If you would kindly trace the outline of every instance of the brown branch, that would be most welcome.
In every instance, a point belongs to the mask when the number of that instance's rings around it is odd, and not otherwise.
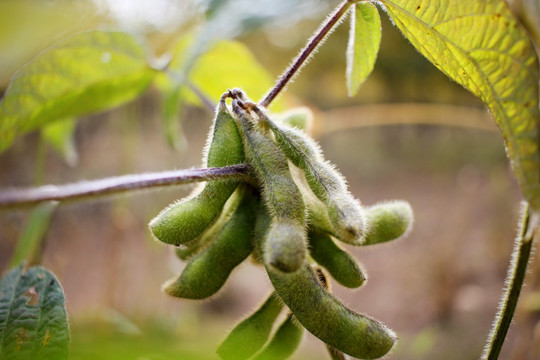
[[[271,103],[295,76],[306,63],[309,58],[320,44],[322,44],[331,31],[355,1],[345,0],[331,13],[315,33],[308,41],[306,45],[281,76],[279,80],[276,84],[259,104],[263,107],[268,107]]]
[[[49,185],[32,188],[0,190],[0,209],[34,205],[46,201],[73,201],[123,193],[129,191],[178,185],[211,180],[223,180],[232,179],[240,181],[247,181],[249,174],[249,166],[245,164],[216,168],[177,170],[153,173],[128,175],[61,185]]]

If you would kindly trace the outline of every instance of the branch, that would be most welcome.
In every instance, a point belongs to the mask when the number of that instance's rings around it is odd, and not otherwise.
[[[306,45],[281,76],[279,80],[276,84],[259,104],[263,107],[267,108],[270,104],[279,94],[294,77],[306,63],[309,58],[320,44],[322,44],[331,31],[355,1],[349,0],[345,0],[339,5],[333,13],[329,15],[325,21],[308,41]]]
[[[537,214],[531,214],[531,209],[527,203],[523,211],[523,218],[520,233],[516,241],[508,274],[506,291],[498,312],[481,360],[497,360],[501,350],[514,314],[524,280],[531,252],[533,241],[537,230],[538,222]]]
[[[46,201],[82,200],[101,196],[118,194],[129,191],[162,187],[212,180],[224,180],[231,179],[239,181],[244,181],[248,179],[249,171],[249,166],[244,164],[215,168],[180,170],[121,176],[62,185],[49,185],[33,188],[0,190],[0,209],[33,205]]]

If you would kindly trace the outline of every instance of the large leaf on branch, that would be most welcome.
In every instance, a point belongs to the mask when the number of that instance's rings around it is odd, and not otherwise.
[[[0,360],[26,360],[30,359],[51,360],[63,360],[68,358],[69,331],[63,291],[56,277],[49,271],[39,266],[26,269],[20,266],[7,273],[0,281]]]
[[[148,64],[144,47],[130,35],[122,32],[111,32],[93,31],[76,35],[53,46],[18,71],[13,78],[0,105],[0,151],[6,149],[17,136],[36,129],[56,120],[97,112],[126,102],[137,96],[149,86],[155,72]]]
[[[437,0],[381,0],[396,25],[419,51],[440,70],[484,101],[491,111],[504,138],[508,155],[524,196],[536,210],[540,210],[540,188],[539,184],[540,164],[538,149],[539,138],[538,129],[539,125],[538,84],[539,78],[537,56],[527,35],[513,16],[504,0],[469,0],[465,1]]]

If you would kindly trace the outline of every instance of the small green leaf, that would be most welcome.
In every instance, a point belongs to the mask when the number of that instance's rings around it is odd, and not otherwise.
[[[0,359],[5,360],[26,360],[30,359],[51,360],[66,360],[68,355],[69,330],[63,290],[55,276],[45,268],[37,266],[25,270],[22,265],[7,273],[0,281]]]
[[[93,31],[76,35],[53,46],[18,71],[13,77],[0,106],[0,151],[5,150],[18,136],[41,127],[53,121],[69,117],[73,117],[96,112],[122,104],[137,96],[148,87],[156,72],[148,65],[144,47],[128,34],[120,32],[111,32]]]
[[[377,8],[369,2],[358,2],[351,11],[351,27],[347,51],[347,71],[346,69],[348,94],[352,96],[356,95],[359,89],[373,70],[380,45],[381,39],[381,20]]]
[[[34,261],[39,249],[40,244],[48,229],[51,218],[58,203],[53,201],[49,202],[45,202],[36,206],[32,211],[24,231],[17,242],[16,248],[10,262],[10,268],[21,264],[25,260],[30,263]]]
[[[540,160],[538,146],[538,126],[540,117],[538,99],[538,84],[539,80],[538,61],[535,51],[527,34],[514,17],[504,0],[477,0],[441,2],[432,0],[381,0],[396,25],[416,48],[430,61],[444,73],[480,98],[489,107],[504,138],[508,155],[524,196],[536,210],[540,210]]]
[[[67,164],[74,167],[78,161],[78,155],[75,148],[73,136],[76,129],[77,120],[73,118],[68,118],[66,119],[52,122],[44,126],[41,131],[42,138],[57,152],[62,156]]]

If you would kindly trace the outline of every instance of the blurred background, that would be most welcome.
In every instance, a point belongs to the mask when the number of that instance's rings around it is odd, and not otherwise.
[[[478,359],[500,299],[520,211],[521,196],[506,159],[502,139],[482,102],[449,80],[412,48],[381,10],[383,38],[375,69],[356,97],[348,98],[345,83],[345,53],[349,29],[347,21],[337,29],[282,97],[280,107],[309,106],[315,114],[313,133],[327,156],[347,178],[352,192],[366,205],[389,199],[403,199],[411,202],[416,218],[413,231],[405,238],[384,246],[351,249],[368,272],[369,282],[357,291],[334,286],[336,295],[349,306],[384,322],[399,334],[400,340],[389,359]],[[252,310],[272,291],[263,270],[247,261],[234,271],[224,289],[209,301],[192,301],[169,298],[159,290],[162,283],[180,272],[183,265],[166,246],[152,239],[146,225],[167,204],[190,193],[190,185],[60,206],[55,212],[44,245],[42,263],[57,275],[65,290],[72,331],[70,359],[218,359],[214,349],[236,323]],[[187,106],[179,118],[184,140],[180,149],[172,149],[162,135],[162,99],[154,86],[139,99],[112,110],[82,118],[77,124],[73,144],[77,161],[67,161],[52,149],[44,146],[39,134],[27,134],[0,156],[0,184],[1,188],[39,184],[57,184],[124,174],[199,167],[206,135],[213,114],[202,107]],[[57,1],[0,1],[0,91],[5,91],[15,71],[53,43],[78,32],[94,29],[118,29],[138,35],[158,58],[171,52],[180,37],[200,25],[204,1]],[[291,17],[272,13],[226,35],[244,44],[272,78],[280,74],[337,1],[305,1]],[[501,359],[540,360],[540,260],[534,259]],[[27,222],[29,210],[0,210],[0,271],[5,271],[16,242]],[[293,359],[328,359],[324,345],[308,334]],[[538,17],[536,1],[513,4],[531,29]],[[234,17],[225,18],[226,27],[235,22]],[[250,3],[237,1],[238,8]]]

